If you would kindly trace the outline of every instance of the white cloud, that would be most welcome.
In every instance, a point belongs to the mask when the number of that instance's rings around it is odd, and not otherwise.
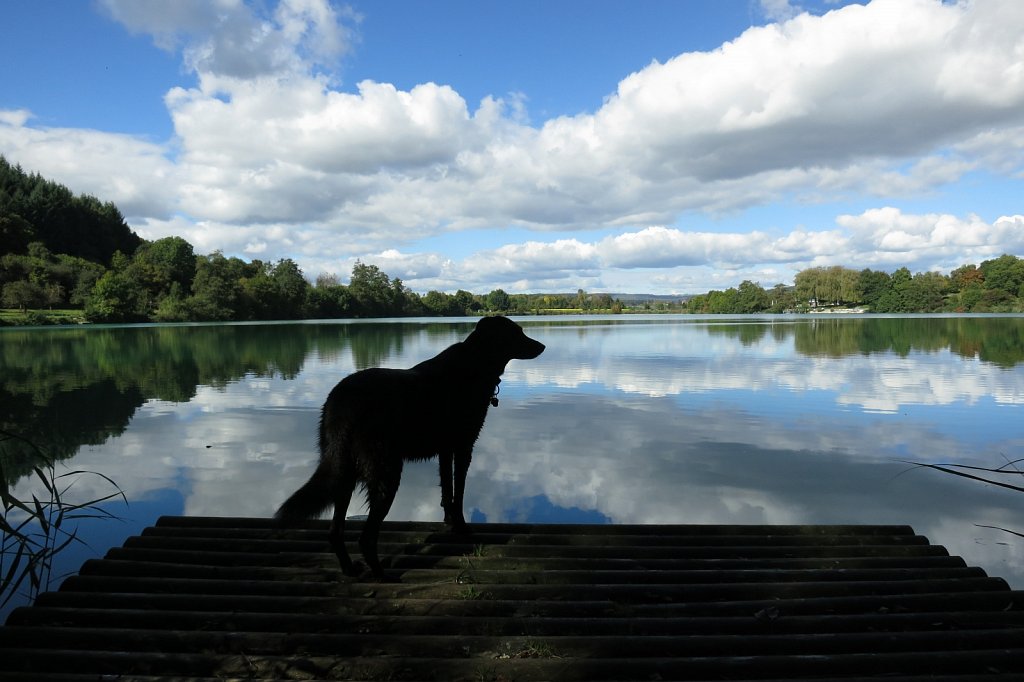
[[[427,82],[405,90],[369,79],[342,90],[326,68],[356,42],[357,15],[321,0],[286,0],[267,7],[232,0],[149,3],[102,0],[103,8],[130,30],[149,34],[165,49],[179,50],[197,79],[192,87],[175,87],[164,97],[177,137],[164,146],[122,135],[36,126],[26,110],[0,114],[0,153],[32,170],[116,202],[144,235],[173,224],[200,249],[294,257],[307,266],[372,256],[442,232],[520,227],[541,231],[603,230],[603,238],[526,242],[478,252],[459,263],[406,270],[437,287],[463,277],[484,287],[561,281],[571,276],[593,285],[617,281],[599,268],[665,268],[644,281],[685,282],[679,268],[715,266],[741,278],[774,263],[798,267],[832,262],[942,267],[1016,248],[1021,242],[1004,218],[990,225],[979,219],[896,215],[887,209],[837,219],[837,229],[751,226],[749,232],[724,234],[667,228],[691,210],[716,215],[783,200],[817,202],[860,196],[883,196],[882,205],[947,186],[972,171],[1020,175],[1024,156],[1024,4],[1010,0],[951,4],[930,0],[879,0],[814,16],[790,2],[761,2],[762,13],[783,23],[754,27],[714,51],[686,53],[628,75],[595,111],[529,125],[523,92],[471,106],[449,85]],[[406,258],[437,260],[434,255],[406,254]]]
[[[358,22],[358,16],[346,9],[339,10],[326,0],[281,0],[272,13],[261,13],[261,4],[247,4],[239,0],[179,0],[175,2],[136,2],[132,0],[100,0],[100,5],[114,19],[133,32],[150,34],[159,47],[171,51],[181,48],[187,67],[201,74],[215,74],[226,78],[250,79],[262,76],[304,72],[316,64],[332,65],[337,58],[349,50],[355,35],[346,22]]]
[[[844,215],[837,217],[837,223],[852,235],[851,248],[865,256],[873,254],[877,262],[909,262],[927,270],[927,263],[934,263],[948,269],[967,262],[979,262],[1008,251],[1018,252],[1024,249],[1024,216],[1003,216],[990,224],[973,215],[962,218],[946,214],[906,214],[892,207],[869,210],[858,216]]]
[[[760,8],[765,17],[771,21],[784,21],[792,18],[802,11],[800,7],[794,5],[788,0],[759,0]]]
[[[30,125],[30,111],[0,111],[0,152],[11,162],[20,164],[27,172],[37,172],[48,178],[65,184],[78,193],[91,194],[105,201],[113,201],[125,215],[167,217],[177,208],[175,190],[180,181],[179,170],[167,157],[167,147],[134,136],[83,129],[47,128]]]
[[[957,145],[956,149],[966,157],[978,159],[978,163],[999,173],[1024,179],[1024,126],[989,129]]]
[[[17,110],[0,110],[0,125],[5,125],[14,128],[23,127],[27,121],[31,118],[31,114],[28,110],[21,109]]]
[[[799,229],[777,237],[760,231],[724,233],[692,232],[662,226],[627,232],[592,242],[573,239],[505,245],[497,249],[478,252],[459,262],[449,262],[444,269],[432,271],[430,286],[420,286],[415,277],[406,277],[406,283],[415,288],[454,288],[454,282],[482,285],[518,276],[557,283],[580,274],[603,272],[606,281],[601,288],[621,291],[614,283],[619,275],[633,271],[660,268],[675,271],[704,268],[731,271],[719,286],[733,286],[745,278],[770,286],[779,281],[792,282],[794,273],[807,267],[838,264],[858,268],[869,267],[886,270],[905,265],[913,271],[949,270],[969,262],[978,263],[1006,252],[1024,252],[1024,216],[1004,216],[990,224],[973,215],[961,218],[950,214],[907,214],[894,207],[865,210],[861,215],[840,215],[833,229],[815,230]],[[719,285],[701,276],[687,288],[669,290],[684,293],[697,293]],[[385,269],[398,263],[370,254],[363,259]],[[446,286],[435,278],[450,278]],[[781,267],[764,268],[767,263]]]
[[[819,17],[796,13],[788,2],[764,3],[764,11],[787,22],[752,28],[715,51],[683,54],[630,75],[595,113],[555,118],[535,129],[523,123],[521,95],[505,104],[490,97],[474,112],[449,85],[426,83],[404,92],[387,83],[362,81],[352,93],[333,89],[325,77],[313,74],[308,54],[341,53],[350,42],[342,15],[321,2],[282,2],[268,18],[235,1],[140,11],[138,4],[106,0],[112,14],[129,27],[208,46],[189,62],[200,78],[197,87],[173,89],[166,98],[183,151],[178,162],[192,181],[181,188],[183,210],[199,220],[320,222],[345,234],[349,224],[418,226],[409,236],[466,226],[516,224],[543,230],[669,222],[682,210],[726,211],[770,201],[787,192],[816,197],[833,191],[914,192],[952,182],[992,153],[986,139],[1010,123],[1024,123],[1024,73],[1024,8],[1014,1],[947,5],[929,0],[877,0],[867,6],[852,5]],[[232,49],[248,55],[244,73]]]

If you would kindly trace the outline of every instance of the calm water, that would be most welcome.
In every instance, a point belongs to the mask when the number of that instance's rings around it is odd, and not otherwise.
[[[1024,317],[942,317],[798,316],[726,318],[620,316],[612,318],[521,318],[529,333],[548,347],[537,360],[511,362],[501,385],[501,404],[488,415],[469,475],[466,506],[474,521],[634,523],[905,523],[1019,588],[1024,588],[1024,539],[983,525],[1024,531],[1024,494],[906,465],[904,461],[998,466],[1024,456]],[[290,324],[110,327],[0,331],[0,417],[4,428],[28,435],[71,467],[101,472],[116,480],[131,502],[107,507],[123,518],[82,527],[93,549],[76,549],[63,559],[69,571],[166,514],[266,516],[312,472],[318,409],[333,384],[354,370],[372,366],[408,367],[467,335],[474,321],[405,320]],[[440,520],[439,491],[433,462],[408,466],[390,519]],[[29,456],[6,443],[3,464],[8,472],[29,471]],[[73,494],[85,496],[109,493],[101,478],[80,478]],[[28,495],[24,479],[15,490]],[[349,512],[363,513],[360,501]]]

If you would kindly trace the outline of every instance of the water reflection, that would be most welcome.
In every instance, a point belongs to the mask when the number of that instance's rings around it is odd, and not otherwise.
[[[59,460],[73,456],[81,445],[101,444],[111,437],[123,434],[137,410],[147,402],[189,403],[206,387],[221,391],[237,381],[294,380],[311,357],[327,363],[340,358],[349,369],[376,366],[407,353],[405,346],[425,339],[431,348],[438,337],[442,347],[460,333],[462,324],[377,324],[363,323],[322,325],[173,325],[60,329],[0,330],[0,428],[22,434]],[[32,465],[33,449],[8,444],[2,455],[9,480],[25,475]]]
[[[534,362],[511,363],[502,384],[502,405],[488,416],[470,472],[466,503],[475,520],[571,521],[657,523],[907,523],[975,563],[1024,587],[1024,541],[974,524],[1024,529],[1024,497],[922,469],[909,471],[901,460],[997,465],[1024,454],[1020,412],[1024,396],[1024,317],[1005,318],[713,318],[534,319],[525,323],[548,350]],[[408,367],[468,334],[474,322],[429,321],[0,331],[0,418],[4,427],[33,437],[49,452],[115,478],[133,502],[124,531],[97,530],[97,553],[163,514],[266,516],[307,478],[315,461],[315,431],[319,407],[333,384],[354,370],[376,365]],[[409,466],[390,518],[441,520],[435,464]],[[7,448],[2,453],[4,468],[14,478],[32,464],[29,453]],[[86,479],[77,494],[93,494]]]

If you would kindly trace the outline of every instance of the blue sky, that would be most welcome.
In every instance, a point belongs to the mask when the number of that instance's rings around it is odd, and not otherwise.
[[[247,259],[294,258],[311,278],[324,271],[346,278],[355,259],[374,263],[415,290],[576,291],[696,293],[750,279],[769,287],[819,265],[943,271],[1024,248],[1024,4],[1013,0],[875,0],[869,3],[791,0],[488,2],[329,2],[325,0],[9,1],[0,6],[0,60],[16,67],[0,70],[0,154],[25,168],[119,205],[133,229],[148,239],[182,235],[202,254],[218,250]]]

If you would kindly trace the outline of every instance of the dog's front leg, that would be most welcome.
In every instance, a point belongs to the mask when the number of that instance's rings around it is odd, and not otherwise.
[[[453,458],[451,452],[441,452],[439,455],[439,472],[441,492],[441,506],[444,511],[444,522],[450,525],[453,493]]]
[[[464,495],[466,478],[471,459],[471,450],[457,451],[453,457],[454,464],[452,496],[448,505],[445,510],[445,523],[458,533],[470,533],[464,517]]]

